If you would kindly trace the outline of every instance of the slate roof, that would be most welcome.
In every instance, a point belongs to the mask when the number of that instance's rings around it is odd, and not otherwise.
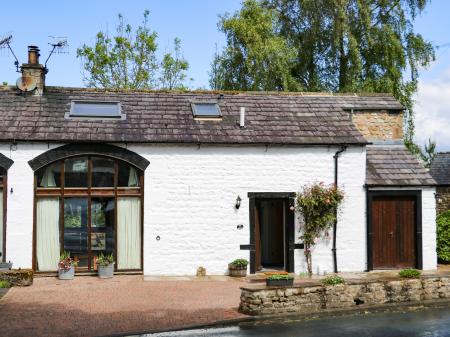
[[[366,168],[366,185],[371,186],[433,186],[437,184],[428,171],[418,159],[407,150],[404,146],[394,145],[386,146],[373,145],[367,147]]]
[[[270,93],[202,92],[115,91],[53,87],[47,87],[43,96],[39,97],[21,94],[13,87],[0,87],[0,141],[23,140],[32,141],[81,142],[137,142],[160,143],[210,143],[243,144],[363,144],[367,142],[349,119],[349,113],[345,109],[358,108],[399,110],[404,108],[391,95],[380,95],[368,96],[294,93],[290,94]],[[126,120],[65,119],[65,115],[70,109],[71,100],[120,101]],[[212,101],[218,101],[223,117],[222,121],[204,121],[194,120],[191,109],[191,101]],[[246,107],[246,129],[241,129],[238,124],[240,107]]]
[[[450,152],[441,152],[437,153],[434,159],[431,164],[430,171],[431,174],[438,184],[439,185],[450,185]]]

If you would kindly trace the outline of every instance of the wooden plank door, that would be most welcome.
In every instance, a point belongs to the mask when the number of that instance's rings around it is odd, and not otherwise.
[[[415,233],[416,227],[416,198],[413,196],[397,196],[393,197],[385,196],[373,197],[371,208],[371,216],[373,236],[373,240],[372,244],[373,250],[372,256],[374,269],[386,269],[415,267],[416,263],[416,253],[415,249],[416,239]]]
[[[255,217],[255,270],[257,271],[261,270],[261,243],[260,224],[258,208],[259,207],[255,207],[254,209]]]

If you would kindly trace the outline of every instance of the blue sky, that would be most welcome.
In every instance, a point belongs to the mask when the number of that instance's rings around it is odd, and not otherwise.
[[[190,62],[189,76],[195,79],[190,85],[194,88],[208,87],[208,70],[217,43],[219,51],[224,44],[224,35],[217,30],[218,15],[227,12],[233,12],[240,7],[241,0],[173,0],[121,1],[115,0],[37,1],[2,1],[0,15],[0,36],[11,32],[14,38],[12,46],[21,63],[26,61],[26,45],[38,45],[41,49],[42,58],[46,57],[49,51],[48,44],[51,40],[48,36],[66,36],[70,45],[68,54],[54,55],[48,65],[50,70],[47,76],[47,85],[74,86],[83,86],[80,62],[76,57],[76,49],[84,43],[91,44],[95,41],[95,34],[100,30],[114,31],[118,13],[122,13],[129,23],[136,27],[142,20],[144,9],[150,10],[150,27],[158,33],[159,53],[171,50],[175,36],[181,38],[184,57]],[[421,70],[420,90],[416,98],[417,128],[417,141],[421,144],[429,137],[436,139],[440,150],[450,150],[450,2],[446,0],[432,0],[425,12],[416,22],[416,31],[436,45],[449,44],[437,50],[437,60],[430,68]],[[13,84],[19,76],[15,71],[12,56],[3,50],[0,53],[0,80]]]

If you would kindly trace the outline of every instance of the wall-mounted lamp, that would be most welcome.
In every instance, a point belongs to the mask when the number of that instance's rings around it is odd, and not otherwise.
[[[242,200],[238,194],[238,197],[236,199],[235,208],[238,209],[239,209],[241,204],[241,200]]]
[[[10,189],[10,193],[13,194],[13,191],[14,193],[12,186]]]

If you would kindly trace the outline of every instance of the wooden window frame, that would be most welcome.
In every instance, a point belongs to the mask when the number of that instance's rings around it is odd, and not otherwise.
[[[59,162],[61,166],[60,172],[61,178],[61,186],[49,188],[38,187],[37,175],[35,170],[34,179],[34,195],[33,218],[33,255],[32,262],[33,270],[38,273],[49,273],[37,271],[36,246],[36,210],[37,200],[42,197],[58,197],[60,202],[60,216],[59,220],[60,238],[60,248],[62,253],[64,250],[64,200],[68,197],[80,197],[87,198],[88,202],[87,210],[88,224],[87,242],[88,254],[88,266],[87,270],[76,271],[79,273],[95,273],[91,265],[92,255],[90,238],[91,228],[91,216],[92,198],[99,197],[109,197],[114,198],[115,209],[114,210],[114,256],[116,261],[114,270],[117,272],[142,272],[143,268],[143,239],[144,235],[143,231],[144,191],[144,171],[141,169],[127,162],[117,158],[95,154],[79,154],[79,155],[63,158],[48,164],[40,169],[44,169],[50,165]],[[119,197],[135,197],[140,199],[141,249],[140,258],[141,264],[139,269],[117,269],[117,202]],[[87,187],[75,188],[65,188],[65,167],[64,163],[66,159],[77,157],[87,157],[88,163],[88,182]],[[100,157],[114,160],[114,187],[92,187],[92,157],[96,158]],[[124,162],[135,169],[139,178],[140,187],[130,187],[118,186],[118,173],[119,161]]]

